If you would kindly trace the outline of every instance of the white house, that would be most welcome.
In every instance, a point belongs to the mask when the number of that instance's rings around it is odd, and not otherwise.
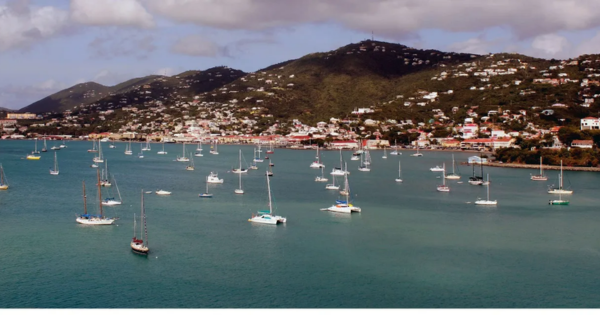
[[[600,128],[600,119],[598,118],[591,117],[588,117],[581,119],[581,130],[599,130]]]

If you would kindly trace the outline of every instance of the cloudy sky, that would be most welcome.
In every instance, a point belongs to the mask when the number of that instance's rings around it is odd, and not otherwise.
[[[600,53],[600,0],[590,0],[312,0],[0,0],[0,107],[20,108],[62,89],[89,80],[110,86],[133,77],[155,74],[171,75],[191,69],[201,70],[214,66],[225,65],[246,71],[254,71],[275,63],[300,57],[308,53],[329,50],[370,37],[372,31],[378,40],[401,43],[413,47],[483,54],[490,52],[516,52],[543,58],[570,58],[584,53]]]

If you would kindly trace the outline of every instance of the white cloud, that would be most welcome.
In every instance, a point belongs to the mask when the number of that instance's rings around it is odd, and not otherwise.
[[[235,30],[259,30],[305,23],[336,22],[349,28],[369,33],[373,31],[377,34],[392,38],[406,38],[421,29],[427,28],[451,31],[478,31],[495,27],[509,27],[517,38],[524,39],[565,30],[574,30],[589,29],[600,25],[600,0],[506,0],[493,2],[476,0],[372,0],[367,3],[363,0],[307,0],[299,1],[265,0],[141,0],[150,11],[181,23],[190,23],[222,29]]]
[[[114,29],[98,36],[88,44],[88,46],[94,58],[100,58],[109,59],[122,56],[133,56],[139,59],[143,59],[156,49],[154,42],[154,36],[137,30],[125,30]]]
[[[541,55],[547,57],[563,57],[568,54],[571,45],[569,41],[563,36],[555,34],[546,34],[535,37],[533,40],[531,46],[533,48],[539,52],[537,55]]]
[[[16,48],[28,48],[36,42],[50,38],[59,34],[67,27],[68,21],[68,12],[49,6],[42,7],[36,6],[31,6],[28,1],[19,1],[8,2],[5,6],[0,5],[0,52]]]
[[[172,52],[185,55],[194,56],[214,57],[226,54],[225,50],[214,42],[200,35],[189,35],[184,37],[177,40],[171,48]]]
[[[465,41],[461,42],[454,43],[448,46],[448,50],[455,52],[467,53],[480,54],[486,54],[491,52],[491,47],[494,45],[494,41],[487,41],[484,39],[479,37],[477,38],[472,38]]]
[[[130,26],[142,28],[151,28],[155,25],[152,15],[148,13],[138,0],[71,0],[71,17],[74,21],[82,24],[98,26],[114,25],[117,26]]]

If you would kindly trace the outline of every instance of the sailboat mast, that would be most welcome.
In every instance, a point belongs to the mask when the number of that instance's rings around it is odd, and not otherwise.
[[[269,210],[269,214],[272,214],[272,204],[271,197],[270,182],[269,177],[267,172],[267,180],[268,194]]]
[[[141,207],[142,217],[144,232],[144,241],[147,248],[148,246],[148,240],[147,231],[146,220],[144,204],[144,196],[142,193]]]
[[[399,160],[399,178],[401,178],[401,163]]]
[[[446,174],[445,167],[445,163],[443,163],[443,177],[442,175],[443,182],[443,186],[445,186],[445,178]]]
[[[103,217],[103,213],[102,200],[101,192],[100,177],[99,170],[97,170],[97,184],[98,190],[99,202],[100,212],[100,216]]]
[[[84,208],[84,214],[87,214],[87,200],[86,200],[87,198],[85,188],[85,183],[86,182],[82,181],[83,187],[83,192]]]
[[[113,175],[113,180],[115,183],[116,188],[118,193],[119,199],[122,203],[122,198],[120,194],[120,190],[119,189],[115,178],[114,177]]]
[[[134,212],[134,223],[133,236],[134,240],[136,237],[136,215]]]
[[[349,202],[350,189],[349,188],[348,179],[347,175],[348,177],[347,171],[344,176],[345,176],[345,186],[347,194],[346,195],[346,203],[348,206],[350,205]]]
[[[489,202],[490,198],[490,187],[489,174],[487,174],[487,183],[488,181],[487,190],[487,199]]]
[[[562,159],[561,161],[561,167],[560,171],[561,170],[559,178],[559,183],[560,187],[559,187],[562,191],[563,185],[563,168]]]
[[[540,176],[543,176],[543,171],[542,162],[542,158],[540,155]]]
[[[4,174],[2,165],[0,165],[0,185],[4,185],[5,180],[4,178]]]

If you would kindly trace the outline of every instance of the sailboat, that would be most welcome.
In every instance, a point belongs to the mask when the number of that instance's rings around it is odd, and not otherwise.
[[[170,195],[173,194],[169,191],[166,191],[161,189],[159,189],[155,191],[155,194],[160,195]]]
[[[335,176],[332,176],[332,184],[327,184],[325,187],[325,189],[332,190],[339,190],[340,187],[335,185]]]
[[[497,200],[490,200],[490,184],[487,185],[487,199],[485,200],[479,199],[476,201],[475,202],[476,205],[497,205]],[[489,174],[487,174],[487,182],[490,183],[489,178]]]
[[[345,175],[347,171],[342,170],[343,161],[342,156],[342,150],[340,147],[340,166],[338,167],[334,167],[331,173],[330,174],[334,176],[343,176]]]
[[[452,173],[449,174],[444,177],[447,179],[453,179],[457,180],[460,179],[461,176],[460,175],[456,173],[455,167],[455,163],[454,154],[452,156]]]
[[[201,198],[212,198],[213,196],[213,194],[210,194],[208,191],[208,186],[209,188],[208,182],[209,184],[208,180],[208,176],[207,175],[206,188],[206,193],[200,193],[198,196]]]
[[[317,152],[316,159],[315,161],[311,163],[310,168],[323,168],[326,166],[320,162],[320,159],[319,146],[317,146]]]
[[[272,143],[269,143],[269,148],[266,152],[266,154],[273,154],[274,152]]]
[[[112,148],[116,148],[116,144],[115,146],[114,142],[113,140],[109,146],[109,148],[114,149]]]
[[[0,190],[6,190],[10,187],[9,186],[6,179],[2,165],[0,163]]]
[[[396,182],[403,182],[402,178],[401,177],[401,163],[399,160],[399,173],[398,178],[395,179]]]
[[[327,182],[328,180],[328,178],[324,177],[324,168],[320,168],[321,172],[321,176],[317,176],[315,179],[316,182]]]
[[[215,173],[211,172],[209,176],[207,178],[207,183],[223,183],[224,181],[224,179],[220,179],[218,176],[218,173]]]
[[[120,189],[119,191],[118,185],[113,175],[113,180],[115,183],[115,188],[116,188],[119,199],[120,200],[117,200],[113,197],[108,197],[101,203],[104,205],[108,206],[121,205],[122,203],[122,198],[120,194]],[[104,186],[106,187],[110,187],[110,185],[108,186]]]
[[[267,176],[273,176],[272,168],[273,164],[269,163],[268,171],[266,172]]]
[[[345,176],[344,188],[341,190],[340,191],[340,195],[346,196],[350,194],[349,189],[347,178],[347,173]],[[345,165],[345,169],[347,169],[347,162]]]
[[[134,233],[133,238],[130,244],[133,251],[140,254],[147,255],[149,251],[148,242],[147,230],[144,203],[144,194],[142,188],[141,201],[141,213],[140,217],[142,221],[142,224],[140,230],[140,236],[144,233],[144,238],[139,240],[136,236],[136,224],[135,213],[134,216]]]
[[[571,194],[574,192],[571,190],[565,190],[563,186],[563,170],[562,159],[561,161],[561,165],[559,177],[559,187],[550,189],[548,191],[549,194]]]
[[[57,159],[57,154],[55,150],[54,163],[54,169],[50,169],[50,174],[53,175],[59,175],[59,171]]]
[[[190,163],[187,167],[186,165],[186,170],[191,171],[193,171],[195,169],[194,164],[194,160],[191,153],[190,154],[190,159],[189,157]]]
[[[101,147],[101,143],[102,142],[98,141],[98,154],[97,156],[93,158],[93,161],[97,163],[102,163],[104,162],[103,155]]]
[[[327,208],[323,208],[319,210],[323,211],[327,211],[347,213],[356,212],[361,212],[361,208],[353,206],[350,202],[349,198],[350,196],[350,186],[349,186],[347,174],[344,175],[345,182],[345,186],[349,192],[345,195],[346,199],[344,200],[336,200],[336,204],[333,205]]]
[[[242,188],[242,178],[241,176],[242,172],[238,172],[237,175],[238,173],[239,181],[239,188],[234,190],[234,193],[237,194],[244,194],[244,190]],[[240,151],[241,153],[241,150]]]
[[[147,138],[146,145],[143,149],[142,147],[142,151],[151,151],[150,142],[150,140],[151,139]]]
[[[209,152],[211,154],[216,155],[220,154],[218,152],[218,141],[215,141],[214,144],[214,146],[211,146],[211,148]]]
[[[144,158],[144,154],[143,153],[144,149],[141,143],[140,144],[140,152],[138,154],[138,158]]]
[[[63,143],[58,147],[62,148],[67,148],[66,144],[64,139],[63,138]]]
[[[166,155],[167,153],[167,151],[165,151],[165,146],[164,148],[165,144],[163,140],[162,146],[163,146],[161,151],[158,151],[157,154],[162,155]]]
[[[55,145],[51,147],[51,150],[60,150],[60,146],[57,146]]]
[[[469,184],[474,185],[484,185],[483,176],[483,164],[479,164],[481,165],[481,176],[476,176],[475,173],[475,165],[473,162],[473,174],[469,179]]]
[[[442,185],[437,185],[437,191],[444,192],[450,192],[450,187],[446,185],[445,180],[445,162],[443,165],[443,166]]]
[[[126,155],[132,155],[133,153],[131,147],[131,139],[129,139],[129,142],[124,153]]]
[[[186,156],[185,147],[185,141],[183,144],[183,152],[181,156],[177,156],[176,161],[183,162],[189,162],[189,158]]]
[[[101,186],[106,187],[110,187],[111,185],[111,183],[109,179],[109,175],[107,163],[107,158],[105,161],[105,169],[102,171],[101,176]]]
[[[47,152],[47,149],[46,138],[44,138],[44,145],[41,151],[42,152]]]
[[[400,155],[402,154],[398,152],[397,142],[395,139],[394,146],[395,150],[394,151],[389,154],[391,155]]]
[[[203,150],[202,147],[201,141],[198,141],[198,145],[196,149],[197,152],[201,152]]]
[[[367,157],[368,151],[364,154],[361,154],[360,157],[360,164],[358,168],[359,171],[368,172],[370,172],[370,167],[363,160],[363,156]]]
[[[386,149],[385,145],[383,149],[383,154],[382,159],[387,159]]]
[[[532,175],[530,176],[531,180],[538,181],[545,181],[549,178],[543,174],[543,168],[542,159],[543,159],[540,155],[540,174],[538,175]]]
[[[254,152],[255,156],[253,160],[254,162],[258,163],[262,163],[263,161],[264,160],[260,158],[260,151],[261,153],[260,149],[256,150],[258,149],[254,148]],[[258,156],[256,156],[256,153],[258,153]]]
[[[239,151],[239,166],[238,168],[234,168],[233,167],[232,172],[237,174],[246,173],[248,172],[248,169],[246,169],[242,168],[241,163],[242,156],[241,149]]]
[[[276,224],[281,223],[286,223],[287,219],[284,217],[273,215],[272,198],[271,193],[269,176],[266,176],[267,180],[268,202],[269,210],[258,210],[257,214],[253,214],[251,218],[247,220],[255,223]]]
[[[84,211],[84,214],[80,214],[76,219],[76,222],[87,225],[109,225],[113,224],[116,218],[109,218],[105,217],[103,213],[102,200],[99,171],[97,171],[97,184],[98,190],[100,215],[91,215],[87,213],[87,208],[85,188],[85,182],[83,182]]]
[[[423,154],[419,152],[419,146],[417,146],[417,152],[411,155],[411,156],[418,157],[422,157],[423,155]]]
[[[30,152],[32,153],[28,155],[27,154],[26,159],[31,160],[38,160],[42,157],[39,154],[38,150],[37,152],[37,137],[35,141],[35,146],[34,151]]]
[[[97,146],[96,148],[96,143],[93,139],[92,141],[93,145],[92,149],[88,149],[87,152],[92,153],[97,153],[98,151]]]

